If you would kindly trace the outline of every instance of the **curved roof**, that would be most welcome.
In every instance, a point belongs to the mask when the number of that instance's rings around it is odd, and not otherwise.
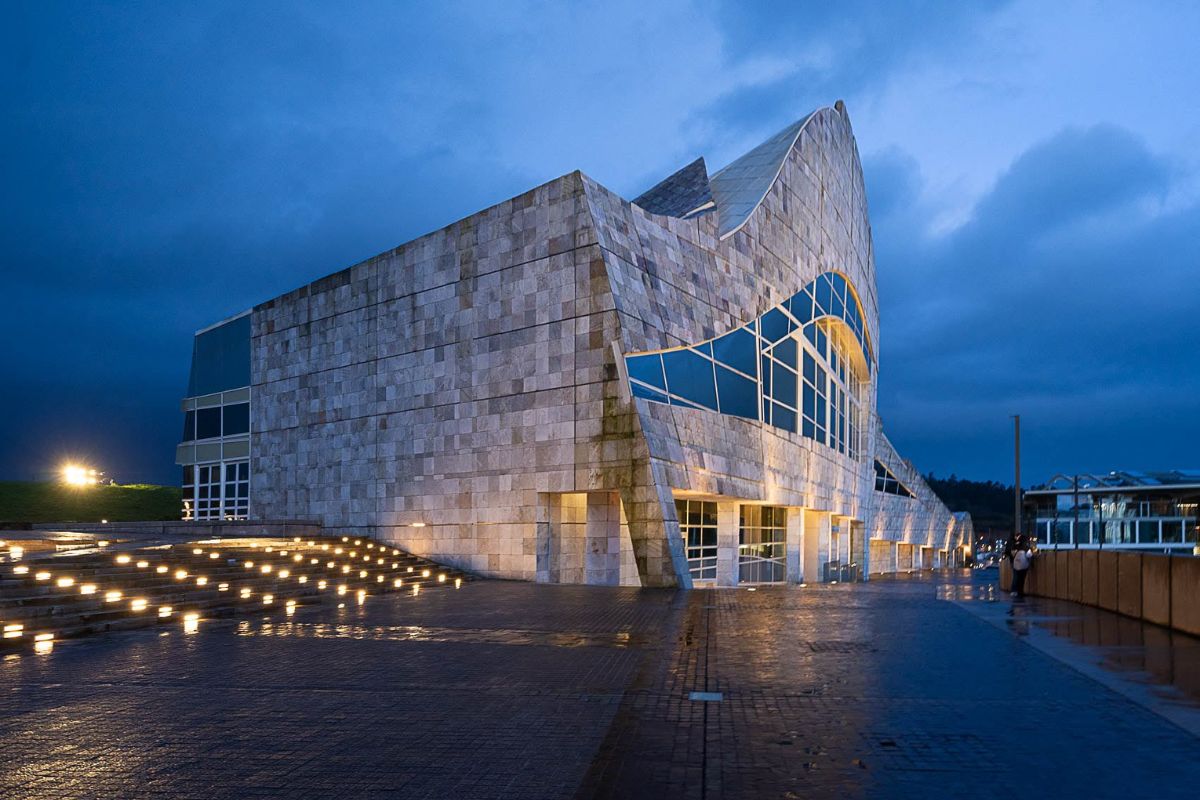
[[[1092,474],[1082,473],[1078,475],[1079,489],[1085,491],[1110,488],[1114,489],[1127,488],[1131,489],[1166,488],[1200,485],[1200,470],[1169,470],[1167,471],[1115,471],[1105,474]],[[1051,478],[1047,483],[1030,491],[1052,491],[1073,490],[1075,476],[1061,473]]]
[[[779,132],[710,177],[709,181],[719,216],[718,231],[720,238],[725,238],[741,227],[763,200],[781,171],[784,162],[805,126],[821,109],[817,109]]]

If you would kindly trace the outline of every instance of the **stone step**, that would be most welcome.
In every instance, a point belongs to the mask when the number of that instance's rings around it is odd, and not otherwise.
[[[0,627],[4,628],[0,646],[12,647],[104,631],[134,628],[179,619],[184,614],[208,617],[257,611],[287,610],[289,601],[296,605],[357,601],[360,591],[365,597],[399,591],[421,591],[455,587],[474,578],[470,574],[385,546],[359,540],[322,539],[300,542],[277,540],[206,542],[115,551],[100,549],[87,552],[43,557],[0,566]]]

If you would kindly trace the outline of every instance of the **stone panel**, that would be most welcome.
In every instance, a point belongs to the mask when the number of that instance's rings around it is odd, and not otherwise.
[[[1093,606],[1098,605],[1099,588],[1098,583],[1099,578],[1098,563],[1099,552],[1095,550],[1080,550],[1081,566],[1081,591],[1080,602]]]
[[[1119,552],[1117,556],[1117,577],[1118,581],[1117,604],[1117,609],[1120,613],[1134,617],[1142,617],[1142,554],[1127,552]]]
[[[1193,635],[1200,636],[1200,558],[1175,557],[1171,559],[1171,622],[1173,627]]]
[[[1111,551],[1097,551],[1097,604],[1102,608],[1112,611],[1118,611],[1118,590],[1119,586],[1118,553]]]
[[[1171,556],[1144,554],[1142,558],[1141,594],[1142,598],[1142,608],[1141,615],[1146,621],[1165,626],[1171,626],[1172,599],[1171,594]]]

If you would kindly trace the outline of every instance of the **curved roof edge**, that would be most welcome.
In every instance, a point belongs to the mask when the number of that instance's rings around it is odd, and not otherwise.
[[[821,111],[838,110],[836,105],[820,107],[782,130],[711,176],[710,183],[719,216],[718,234],[720,239],[726,239],[742,227],[761,204],[781,173],[784,164],[806,126]]]

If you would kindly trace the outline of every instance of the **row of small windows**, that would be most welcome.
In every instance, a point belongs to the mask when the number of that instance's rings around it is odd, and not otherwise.
[[[911,498],[915,497],[912,491],[906,486],[883,464],[878,459],[874,461],[875,476],[875,487],[876,491],[899,496]]]
[[[248,433],[250,425],[250,417],[249,402],[197,409],[185,412],[185,421],[182,442]]]
[[[856,336],[870,371],[871,356],[857,300],[842,275],[830,273],[821,276],[797,295],[748,324],[718,338],[693,347],[625,357],[633,395],[651,401],[692,408],[702,408],[762,422],[811,438],[855,459],[859,458],[860,406],[864,383],[855,374],[840,336],[835,336],[828,317],[840,318]]]

